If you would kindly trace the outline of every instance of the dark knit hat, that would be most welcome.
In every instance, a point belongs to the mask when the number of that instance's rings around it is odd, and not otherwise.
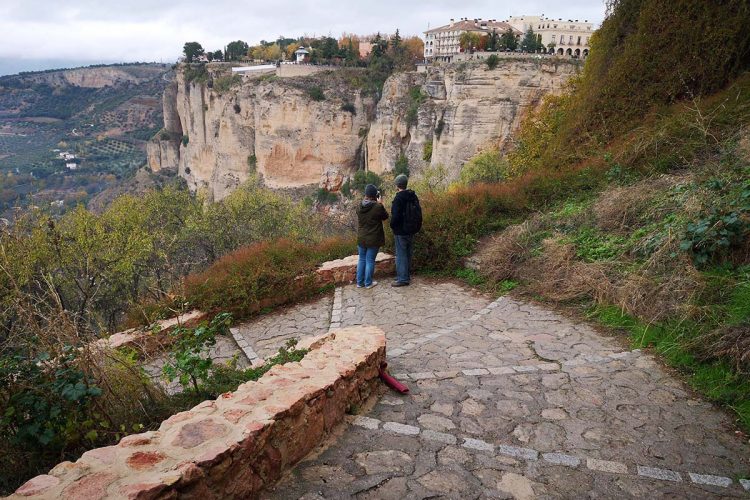
[[[399,174],[395,179],[395,184],[398,188],[405,189],[406,189],[408,182],[408,177],[403,174]]]
[[[377,198],[378,194],[378,190],[376,186],[372,184],[368,184],[365,188],[365,196],[371,198]]]

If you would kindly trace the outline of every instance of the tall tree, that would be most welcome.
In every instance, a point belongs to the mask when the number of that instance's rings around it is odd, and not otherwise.
[[[538,42],[537,37],[532,28],[529,28],[526,32],[524,37],[521,43],[521,49],[526,52],[532,53],[537,51],[538,47]]]
[[[247,43],[241,40],[237,40],[229,43],[226,48],[225,57],[227,61],[231,61],[238,60],[248,55],[249,46]]]
[[[506,32],[502,34],[501,41],[501,45],[505,48],[511,50],[515,50],[517,47],[517,42],[516,37],[512,29],[508,28]]]
[[[184,44],[183,51],[184,54],[188,63],[193,62],[197,58],[205,53],[205,52],[201,44],[197,42],[188,42]]]

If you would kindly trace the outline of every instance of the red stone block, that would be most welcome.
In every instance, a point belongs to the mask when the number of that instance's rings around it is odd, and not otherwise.
[[[210,419],[206,419],[197,422],[184,424],[172,442],[173,446],[181,447],[186,449],[193,448],[201,444],[214,438],[220,437],[224,435],[228,432],[227,426]]]
[[[97,472],[83,477],[77,481],[69,485],[62,493],[62,498],[96,500],[102,499],[107,497],[107,487],[118,478],[116,474],[104,472]]]
[[[149,469],[166,458],[163,454],[155,451],[148,451],[146,452],[135,452],[127,458],[126,462],[128,466],[134,469],[139,470]]]
[[[56,477],[48,475],[39,475],[29,480],[14,492],[20,496],[31,496],[40,494],[59,484],[60,483],[60,479]]]

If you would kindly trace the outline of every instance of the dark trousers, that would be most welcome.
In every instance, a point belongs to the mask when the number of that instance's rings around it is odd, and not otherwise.
[[[409,283],[410,279],[411,266],[414,235],[395,235],[396,267],[396,282]]]

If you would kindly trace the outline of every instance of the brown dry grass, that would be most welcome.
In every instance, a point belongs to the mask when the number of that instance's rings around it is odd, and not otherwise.
[[[723,358],[731,360],[737,372],[750,375],[750,324],[742,324],[742,325],[726,327],[715,331],[700,339],[701,345],[697,346],[699,351],[705,353],[706,358]]]
[[[655,220],[671,210],[671,207],[658,206],[654,203],[658,197],[680,180],[684,182],[683,178],[672,176],[661,176],[641,181],[631,186],[613,188],[603,192],[592,206],[596,227],[602,230],[623,233],[642,223],[644,218]]]
[[[531,258],[531,252],[534,241],[534,234],[544,229],[546,223],[541,216],[535,215],[520,224],[511,226],[504,231],[494,237],[480,249],[477,255],[482,270],[491,280],[499,282],[505,280],[520,278],[519,269],[522,264]]]
[[[610,265],[603,263],[585,263],[576,259],[575,247],[556,238],[548,238],[542,242],[543,251],[542,255],[533,258],[525,263],[519,273],[527,279],[532,290],[554,301],[562,302],[575,300],[587,297],[593,297],[598,301],[604,299],[612,294],[612,281],[608,275]]]

